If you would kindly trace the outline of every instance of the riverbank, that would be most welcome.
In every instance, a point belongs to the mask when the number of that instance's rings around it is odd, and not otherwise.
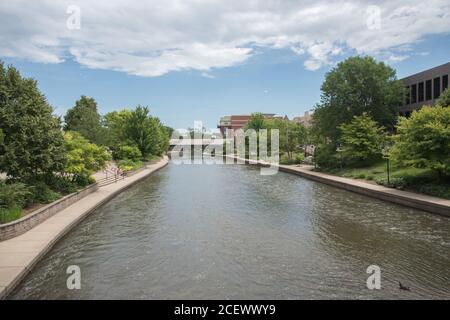
[[[313,171],[314,166],[284,165],[279,164],[278,167],[280,171],[299,175],[305,178],[357,193],[382,200],[412,208],[426,211],[431,213],[438,214],[443,216],[450,217],[450,200],[435,197],[417,193],[395,189],[358,180],[331,175],[321,172]],[[226,156],[236,159],[242,160],[253,165],[266,165],[258,161],[251,161],[236,157],[230,156]]]
[[[15,238],[0,242],[0,299],[5,298],[42,257],[51,249],[56,242],[75,226],[85,217],[118,194],[139,181],[168,164],[168,158],[166,157],[154,164],[149,165],[144,169],[131,176],[112,184],[99,188],[99,190],[89,195],[56,214],[39,225],[23,234]]]
[[[394,203],[425,211],[450,217],[450,200],[430,196],[396,189],[348,178],[330,175],[325,173],[313,171],[313,166],[279,165],[280,171],[296,174],[309,179],[320,182],[347,190]]]

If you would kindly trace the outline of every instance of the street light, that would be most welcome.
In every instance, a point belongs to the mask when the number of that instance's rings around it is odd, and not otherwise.
[[[386,142],[382,143],[382,154],[384,159],[385,157],[386,161],[387,175],[387,181],[389,186],[390,184],[390,162],[389,153],[391,145],[389,142]]]

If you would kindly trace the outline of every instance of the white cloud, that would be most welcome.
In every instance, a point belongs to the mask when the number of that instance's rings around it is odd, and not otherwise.
[[[387,61],[394,62],[407,58],[415,43],[429,34],[449,33],[450,29],[450,3],[446,0],[356,1],[298,1],[256,0],[252,1],[232,0],[225,1],[217,0],[204,1],[198,0],[159,0],[136,2],[131,5],[126,0],[33,1],[12,0],[0,2],[0,56],[25,58],[31,61],[46,63],[58,63],[70,58],[89,68],[115,70],[141,76],[159,76],[172,71],[199,70],[202,75],[210,75],[211,69],[234,66],[244,62],[258,52],[257,48],[287,48],[305,58],[305,69],[314,70],[333,63],[343,52],[374,55]],[[77,4],[81,10],[81,30],[69,30],[66,26],[67,15],[66,10],[70,4]],[[367,8],[373,4],[380,8],[381,27],[370,30],[367,26]]]

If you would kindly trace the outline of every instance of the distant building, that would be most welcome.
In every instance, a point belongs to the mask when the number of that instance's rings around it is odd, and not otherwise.
[[[413,110],[419,109],[424,105],[434,105],[436,100],[444,90],[449,87],[450,62],[424,71],[423,71],[401,79],[406,89],[407,94],[404,103],[399,110],[399,114],[402,116],[409,116]]]
[[[308,110],[307,112],[305,112],[303,116],[294,117],[293,120],[295,122],[301,124],[307,128],[311,127],[312,125],[312,112],[311,114]]]
[[[247,124],[251,117],[251,115],[232,115],[230,116],[224,116],[220,118],[219,123],[217,127],[218,127],[223,137],[224,136],[225,136],[230,129],[235,130],[233,131],[244,128],[246,124]],[[263,114],[263,116],[267,118],[271,118],[275,116],[275,114]]]

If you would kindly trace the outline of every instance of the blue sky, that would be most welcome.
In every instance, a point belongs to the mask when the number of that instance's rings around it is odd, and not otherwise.
[[[85,18],[84,26],[90,23],[92,27],[87,30],[82,28],[75,36],[55,33],[47,28],[27,28],[19,24],[0,27],[0,40],[8,47],[0,50],[0,59],[18,68],[23,75],[37,79],[41,89],[57,114],[63,114],[82,95],[95,97],[101,113],[141,104],[150,106],[151,112],[168,125],[177,128],[192,127],[195,120],[202,120],[207,128],[214,128],[220,116],[232,114],[246,114],[257,111],[297,116],[312,108],[320,98],[320,87],[325,74],[338,62],[354,54],[368,54],[386,62],[395,68],[400,78],[450,61],[450,38],[448,26],[435,28],[443,13],[433,11],[415,28],[411,28],[410,33],[382,26],[379,35],[374,37],[373,33],[360,34],[357,26],[343,29],[331,37],[327,26],[309,33],[312,26],[293,31],[291,26],[272,35],[272,29],[279,29],[276,23],[243,32],[239,29],[228,30],[219,45],[214,37],[223,27],[229,27],[230,21],[218,26],[209,39],[208,31],[184,30],[184,26],[175,23],[163,32],[180,32],[187,40],[183,41],[177,36],[163,40],[145,36],[136,36],[136,41],[129,45],[135,49],[128,51],[117,45],[114,33],[124,33],[124,47],[130,38],[148,29],[160,28],[161,24],[150,25],[146,22],[129,30],[126,19],[119,21],[95,22]],[[1,4],[0,18],[35,19],[38,27],[65,17],[66,11],[58,12],[59,7],[51,8],[57,13],[51,17],[52,10],[42,11],[38,18],[18,6]],[[254,8],[236,8],[232,19],[243,16],[241,24],[244,30],[250,14],[252,27],[260,16],[265,25],[270,18],[262,6]],[[410,15],[421,11],[399,8],[396,16],[389,15],[389,23],[397,23],[398,15],[407,26],[418,18]],[[198,10],[182,7],[186,16],[201,16],[204,10]],[[141,42],[151,41],[152,50],[142,50]],[[446,12],[445,2],[436,1],[436,8]],[[208,17],[198,22],[199,28],[211,22]],[[428,24],[432,24],[433,30],[420,32]],[[15,32],[15,39],[7,38],[6,32]],[[195,29],[197,22],[189,21],[190,29]],[[96,14],[101,8],[91,8],[83,5]],[[113,37],[104,36],[106,26]],[[360,10],[350,4],[348,11]],[[327,19],[347,19],[339,15]],[[161,49],[176,48],[161,54]],[[286,20],[292,19],[292,7]],[[299,15],[305,10],[303,6],[298,8]],[[172,8],[164,12],[166,16],[172,12]],[[283,16],[284,9],[279,9],[279,16]],[[176,7],[177,18],[181,9]],[[176,55],[169,54],[175,49]]]

